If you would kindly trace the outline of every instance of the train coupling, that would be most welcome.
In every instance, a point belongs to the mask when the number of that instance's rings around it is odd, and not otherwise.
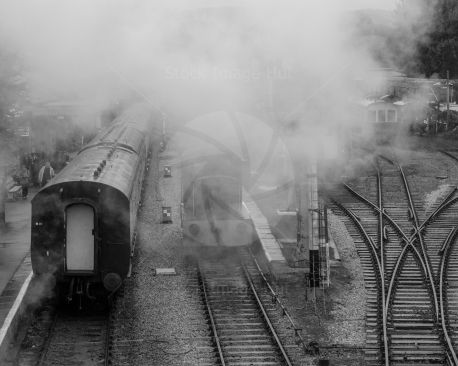
[[[91,295],[90,290],[91,282],[87,282],[86,284],[86,288],[84,289],[86,289],[85,293],[87,298],[91,300],[96,300],[96,296]]]
[[[75,279],[76,278],[72,277],[69,286],[67,298],[67,302],[70,303],[72,301],[73,297],[73,291]]]

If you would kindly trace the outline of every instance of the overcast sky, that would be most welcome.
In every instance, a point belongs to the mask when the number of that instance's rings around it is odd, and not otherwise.
[[[340,0],[343,2],[347,5],[349,9],[361,9],[370,8],[390,10],[394,10],[397,0]]]

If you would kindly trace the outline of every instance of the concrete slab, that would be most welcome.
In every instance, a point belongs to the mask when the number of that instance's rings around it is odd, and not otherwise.
[[[30,226],[31,210],[30,197],[26,200],[7,202],[5,211],[6,221],[6,225],[0,225],[0,295],[16,270],[19,266],[30,249]]]
[[[158,276],[162,275],[167,276],[172,276],[177,275],[175,268],[156,268],[155,271],[155,275]]]
[[[28,295],[33,275],[31,268],[30,257],[27,255],[7,285],[4,293],[9,292],[14,293],[14,296],[6,296],[0,295],[2,299],[2,304],[0,308],[0,364],[3,364],[7,359],[11,343],[15,337],[20,323],[24,316],[33,310],[30,299],[26,300],[26,296]]]
[[[248,210],[258,237],[258,246],[257,250],[261,253],[263,257],[268,263],[269,270],[274,277],[278,280],[289,278],[296,275],[297,271],[289,266],[286,259],[283,254],[280,243],[274,236],[271,231],[268,221],[254,201],[248,199],[248,195],[246,194],[246,199],[245,203]]]
[[[37,190],[33,188],[29,193],[29,197],[25,200],[19,200],[6,202],[5,212],[6,224],[0,224],[0,364],[3,364],[4,357],[7,353],[10,342],[16,333],[18,325],[23,314],[25,314],[29,302],[25,301],[26,294],[27,294],[33,277],[30,256],[31,218],[31,199]]]

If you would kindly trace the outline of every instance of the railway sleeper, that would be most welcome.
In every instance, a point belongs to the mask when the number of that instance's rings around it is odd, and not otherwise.
[[[443,351],[441,354],[435,355],[427,355],[427,359],[424,355],[420,354],[416,355],[412,354],[393,354],[390,358],[390,360],[395,362],[398,361],[415,361],[422,362],[423,366],[425,365],[425,361],[427,362],[426,364],[436,363],[439,364],[443,364],[444,358]],[[411,365],[410,362],[409,365]]]
[[[272,346],[271,339],[269,338],[260,338],[258,337],[250,339],[245,339],[247,338],[241,339],[236,338],[232,339],[228,337],[224,337],[225,348],[228,347],[251,347],[254,349],[260,349],[271,348]]]
[[[273,349],[272,345],[268,346],[267,345],[263,346],[259,346],[253,345],[255,346],[245,345],[234,345],[230,346],[224,345],[223,347],[225,351],[237,352],[237,354],[249,354],[258,355],[265,356],[263,355],[277,356],[277,353],[275,349]]]
[[[238,330],[250,330],[263,329],[264,325],[261,322],[257,323],[243,323],[239,324],[235,323],[228,323],[224,324],[217,322],[218,327],[224,327],[225,331]]]
[[[218,309],[217,311],[213,311],[218,315],[218,319],[253,319],[253,316],[259,313],[255,313],[249,309],[247,310],[237,309],[237,313],[236,315],[229,313],[227,313],[227,309]],[[214,310],[213,308],[212,311]]]
[[[236,355],[225,354],[224,358],[227,363],[231,365],[236,364],[242,363],[245,364],[245,363],[250,364],[254,362],[277,362],[277,365],[280,364],[280,360],[277,358],[279,357],[274,354],[267,354],[256,356],[241,355],[235,354]]]
[[[242,366],[278,366],[280,362],[276,361],[255,361],[249,362],[251,361],[237,360],[232,360],[230,363],[230,365]]]
[[[217,333],[221,335],[220,338],[230,335],[236,335],[238,334],[239,339],[244,336],[249,335],[254,335],[259,336],[266,335],[266,333],[265,329],[241,329],[235,330],[223,329],[219,329]]]
[[[411,330],[415,329],[418,330],[426,330],[430,331],[434,330],[434,323],[432,322],[419,322],[409,321],[409,319],[405,319],[408,321],[397,321],[392,327],[388,327],[394,331]]]
[[[422,345],[417,347],[415,346],[409,347],[405,345],[401,345],[391,344],[390,349],[392,355],[405,354],[412,355],[421,356],[426,359],[431,358],[439,358],[444,356],[444,351],[442,347],[429,347]]]
[[[230,342],[246,342],[251,343],[255,342],[264,343],[266,340],[270,342],[271,341],[271,337],[264,332],[262,335],[256,334],[222,334],[219,338],[225,341]]]

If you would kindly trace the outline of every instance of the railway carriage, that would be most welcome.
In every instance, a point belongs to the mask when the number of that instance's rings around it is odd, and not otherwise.
[[[254,230],[248,211],[243,201],[243,187],[242,183],[243,167],[242,161],[233,157],[221,155],[194,158],[183,162],[182,167],[182,213],[183,241],[185,246],[193,246],[197,245],[230,247],[247,245],[252,243],[255,237]]]
[[[60,288],[66,288],[67,297],[71,299],[74,293],[92,298],[101,293],[105,296],[116,291],[130,272],[135,239],[135,229],[137,213],[140,203],[143,180],[150,152],[150,130],[154,117],[150,110],[140,105],[128,110],[115,120],[111,126],[97,135],[57,176],[36,194],[32,201],[31,253],[33,270],[36,275],[52,274]]]

